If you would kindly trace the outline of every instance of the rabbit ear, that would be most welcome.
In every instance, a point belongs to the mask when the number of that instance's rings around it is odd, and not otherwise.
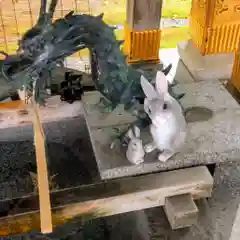
[[[150,100],[156,98],[157,98],[157,93],[154,88],[152,84],[142,75],[141,76],[141,86],[146,97]]]
[[[149,116],[150,114],[149,106],[149,102],[148,98],[145,98],[144,101],[144,110]]]
[[[140,130],[135,124],[134,129],[135,137],[138,138],[140,138]]]
[[[129,129],[127,133],[127,135],[130,139],[134,139],[134,135],[132,129]]]
[[[156,77],[156,89],[158,93],[159,94],[161,95],[167,93],[168,91],[168,81],[164,73],[160,71],[158,71]]]

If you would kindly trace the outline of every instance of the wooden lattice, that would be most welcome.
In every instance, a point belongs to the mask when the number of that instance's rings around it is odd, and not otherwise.
[[[17,48],[17,41],[26,30],[31,27],[35,23],[38,16],[39,9],[40,5],[40,0],[0,0],[0,49],[8,53],[14,53]],[[55,13],[54,17],[55,19],[63,16],[70,11],[73,10],[78,13],[86,13],[91,14],[91,9],[89,0],[59,0]]]

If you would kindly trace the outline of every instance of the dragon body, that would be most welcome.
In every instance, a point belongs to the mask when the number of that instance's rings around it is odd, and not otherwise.
[[[19,42],[19,47],[17,53],[10,56],[6,54],[1,66],[3,76],[13,89],[18,89],[24,86],[28,93],[32,94],[38,103],[43,103],[46,96],[46,89],[50,87],[51,83],[51,72],[55,67],[63,66],[63,62],[65,58],[84,48],[89,48],[91,56],[93,80],[96,88],[103,96],[101,100],[106,110],[111,111],[120,104],[124,105],[125,110],[129,111],[137,116],[140,125],[148,124],[149,120],[145,114],[134,111],[138,103],[144,99],[144,94],[141,88],[140,82],[140,78],[142,74],[150,80],[147,73],[142,73],[126,63],[126,59],[120,48],[122,41],[117,41],[112,27],[107,25],[102,19],[103,15],[94,16],[83,14],[75,14],[71,12],[64,17],[53,21],[53,14],[58,0],[52,0],[49,9],[45,9],[47,5],[46,0],[42,0],[40,10],[39,17],[36,24],[24,34],[22,38]],[[169,91],[172,96],[179,100],[183,95],[174,95],[173,86],[169,85]],[[164,70],[167,75],[172,66],[170,66]]]

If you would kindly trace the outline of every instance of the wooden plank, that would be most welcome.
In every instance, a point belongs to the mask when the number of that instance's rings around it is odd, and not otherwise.
[[[41,124],[39,113],[39,105],[34,102],[36,101],[32,100],[31,102],[33,118],[34,140],[35,148],[36,152],[37,172],[38,183],[39,201],[40,209],[41,231],[43,233],[48,233],[52,232],[52,219],[51,212],[50,195],[48,178],[47,161],[46,150],[45,145],[46,147],[45,137],[42,125]]]
[[[41,106],[39,110],[41,117],[41,122],[50,122],[59,121],[68,118],[73,118],[83,114],[81,102],[77,101],[72,104],[67,103],[61,101],[59,96],[55,96],[48,99],[45,107]],[[25,105],[23,101],[19,100],[20,101],[16,101],[4,102],[0,103],[0,129],[13,127],[17,127],[32,123],[32,120],[30,112],[31,106]]]
[[[150,0],[152,1],[147,0],[143,0],[139,1],[135,0],[134,3],[133,22],[133,29],[136,30],[155,29],[159,29],[160,27],[161,12],[162,4],[162,0]],[[132,11],[132,8],[128,10]]]
[[[84,217],[93,218],[107,216],[159,206],[165,205],[165,198],[170,196],[190,193],[194,199],[212,196],[211,195],[213,184],[213,179],[206,166],[197,167],[178,170],[129,178],[106,181],[100,183],[78,187],[70,189],[56,191],[51,193],[52,215],[53,225],[56,226],[65,222],[75,217],[84,218]],[[14,234],[40,228],[40,218],[38,208],[38,199],[35,195],[23,198],[11,200],[1,201],[0,206],[5,206],[5,209],[0,209],[0,214],[8,209],[12,209],[20,201],[19,208],[12,212],[12,216],[7,216],[0,218],[0,236],[5,236],[10,234]]]
[[[23,100],[17,100],[15,101],[10,101],[4,102],[0,102],[0,107],[1,111],[8,110],[21,110],[26,108],[25,104]]]
[[[186,227],[190,227],[192,225],[197,222],[198,214],[198,209],[191,195],[192,194],[182,194],[184,195],[180,195],[168,197],[165,200],[164,210],[168,219],[172,229],[177,229]]]
[[[30,115],[32,115],[32,119],[34,135],[34,142],[36,155],[37,169],[37,188],[39,195],[40,220],[41,230],[42,233],[52,233],[52,222],[51,209],[50,196],[48,176],[47,162],[46,145],[46,141],[44,131],[41,122],[39,114],[39,104],[37,104],[33,98],[25,99],[25,91],[18,91],[18,92],[21,100],[19,101],[26,103],[24,107],[25,111],[30,111]]]

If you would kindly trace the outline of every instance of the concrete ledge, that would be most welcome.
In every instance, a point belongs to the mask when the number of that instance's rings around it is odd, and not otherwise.
[[[185,145],[180,152],[170,159],[165,163],[157,161],[157,150],[145,156],[145,162],[137,166],[130,164],[126,158],[126,149],[117,145],[114,150],[110,149],[110,145],[113,139],[121,132],[127,129],[130,118],[123,111],[120,119],[115,112],[108,113],[104,119],[100,114],[96,114],[96,110],[92,111],[95,99],[94,94],[99,94],[96,92],[84,96],[83,101],[84,113],[90,134],[100,174],[102,179],[107,179],[123,177],[153,172],[163,171],[202,165],[233,161],[239,159],[239,142],[240,130],[239,126],[240,116],[240,107],[220,82],[216,80],[205,81],[183,84],[180,86],[176,87],[176,91],[187,93],[182,101],[182,105],[186,109],[193,107],[207,108],[212,114],[208,120],[202,121],[198,121],[199,114],[193,114],[197,117],[195,121],[188,122],[188,134]],[[141,135],[144,144],[151,140],[148,130],[142,130]]]
[[[231,76],[234,57],[234,53],[225,53],[210,55],[202,56],[198,48],[194,46],[192,40],[188,40],[179,43],[177,47],[179,55],[181,59],[184,63],[189,71],[192,75],[194,77],[195,81],[212,80],[216,79],[220,80],[225,79],[229,79]]]

